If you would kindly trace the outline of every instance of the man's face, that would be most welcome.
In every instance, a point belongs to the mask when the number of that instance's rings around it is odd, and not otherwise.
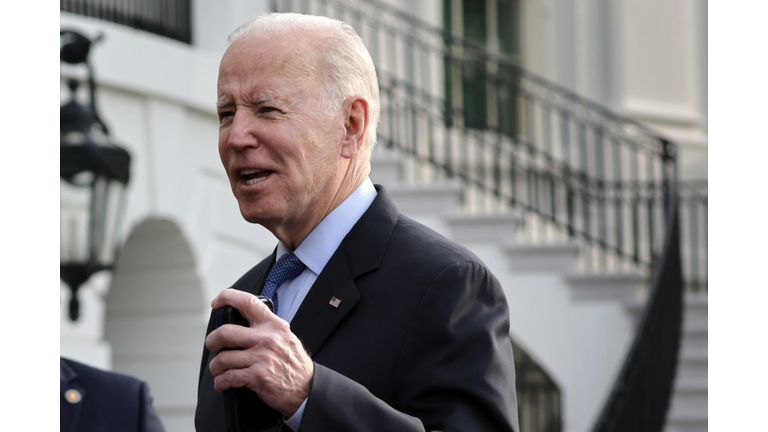
[[[276,229],[289,231],[303,230],[306,224],[315,224],[327,213],[331,198],[340,183],[344,168],[340,155],[344,124],[339,113],[327,113],[322,95],[320,76],[322,67],[311,37],[304,34],[294,34],[289,37],[255,38],[245,35],[228,48],[221,62],[218,82],[219,152],[243,217],[249,222],[262,224],[274,233]]]

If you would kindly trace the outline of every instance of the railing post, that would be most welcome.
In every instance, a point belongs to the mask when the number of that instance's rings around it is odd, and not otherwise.
[[[670,196],[670,182],[672,179],[676,179],[676,161],[675,144],[664,138],[659,138],[662,150],[662,161],[663,165],[662,174],[662,181],[664,205],[664,212],[665,218],[668,217],[670,210],[669,206]]]
[[[574,212],[574,197],[573,188],[571,184],[571,175],[570,171],[566,166],[565,173],[566,199],[567,227],[568,233],[571,238],[575,237]]]

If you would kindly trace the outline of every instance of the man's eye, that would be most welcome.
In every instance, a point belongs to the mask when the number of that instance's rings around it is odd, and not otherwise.
[[[226,119],[233,116],[234,114],[234,112],[219,112],[219,117],[220,121],[224,121]]]
[[[277,108],[266,106],[262,107],[261,106],[260,111],[263,113],[267,113],[276,112],[278,111]]]

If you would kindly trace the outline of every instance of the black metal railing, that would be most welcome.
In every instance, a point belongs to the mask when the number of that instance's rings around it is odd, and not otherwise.
[[[661,255],[654,270],[649,298],[643,310],[636,335],[606,404],[594,428],[593,432],[654,432],[663,430],[673,390],[681,338],[683,285],[681,268],[679,207],[677,192],[672,192],[668,206],[671,210],[666,221],[668,235]]]
[[[681,254],[683,258],[683,273],[684,285],[686,292],[698,292],[703,293],[708,292],[708,199],[708,180],[681,181],[680,195],[681,243]]]
[[[187,43],[191,43],[191,0],[60,0],[60,10],[81,15],[93,17],[139,29]]]

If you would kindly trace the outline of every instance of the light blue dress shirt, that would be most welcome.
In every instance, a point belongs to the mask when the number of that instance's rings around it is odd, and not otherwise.
[[[369,177],[362,184],[316,226],[293,253],[308,267],[299,276],[282,284],[277,291],[279,305],[277,315],[288,322],[292,320],[313,284],[344,238],[369,207],[375,198],[377,193]],[[299,428],[307,400],[306,399],[296,413],[289,419],[285,421],[286,425],[296,432]],[[277,247],[276,260],[284,254],[290,252],[283,243],[279,242]]]

